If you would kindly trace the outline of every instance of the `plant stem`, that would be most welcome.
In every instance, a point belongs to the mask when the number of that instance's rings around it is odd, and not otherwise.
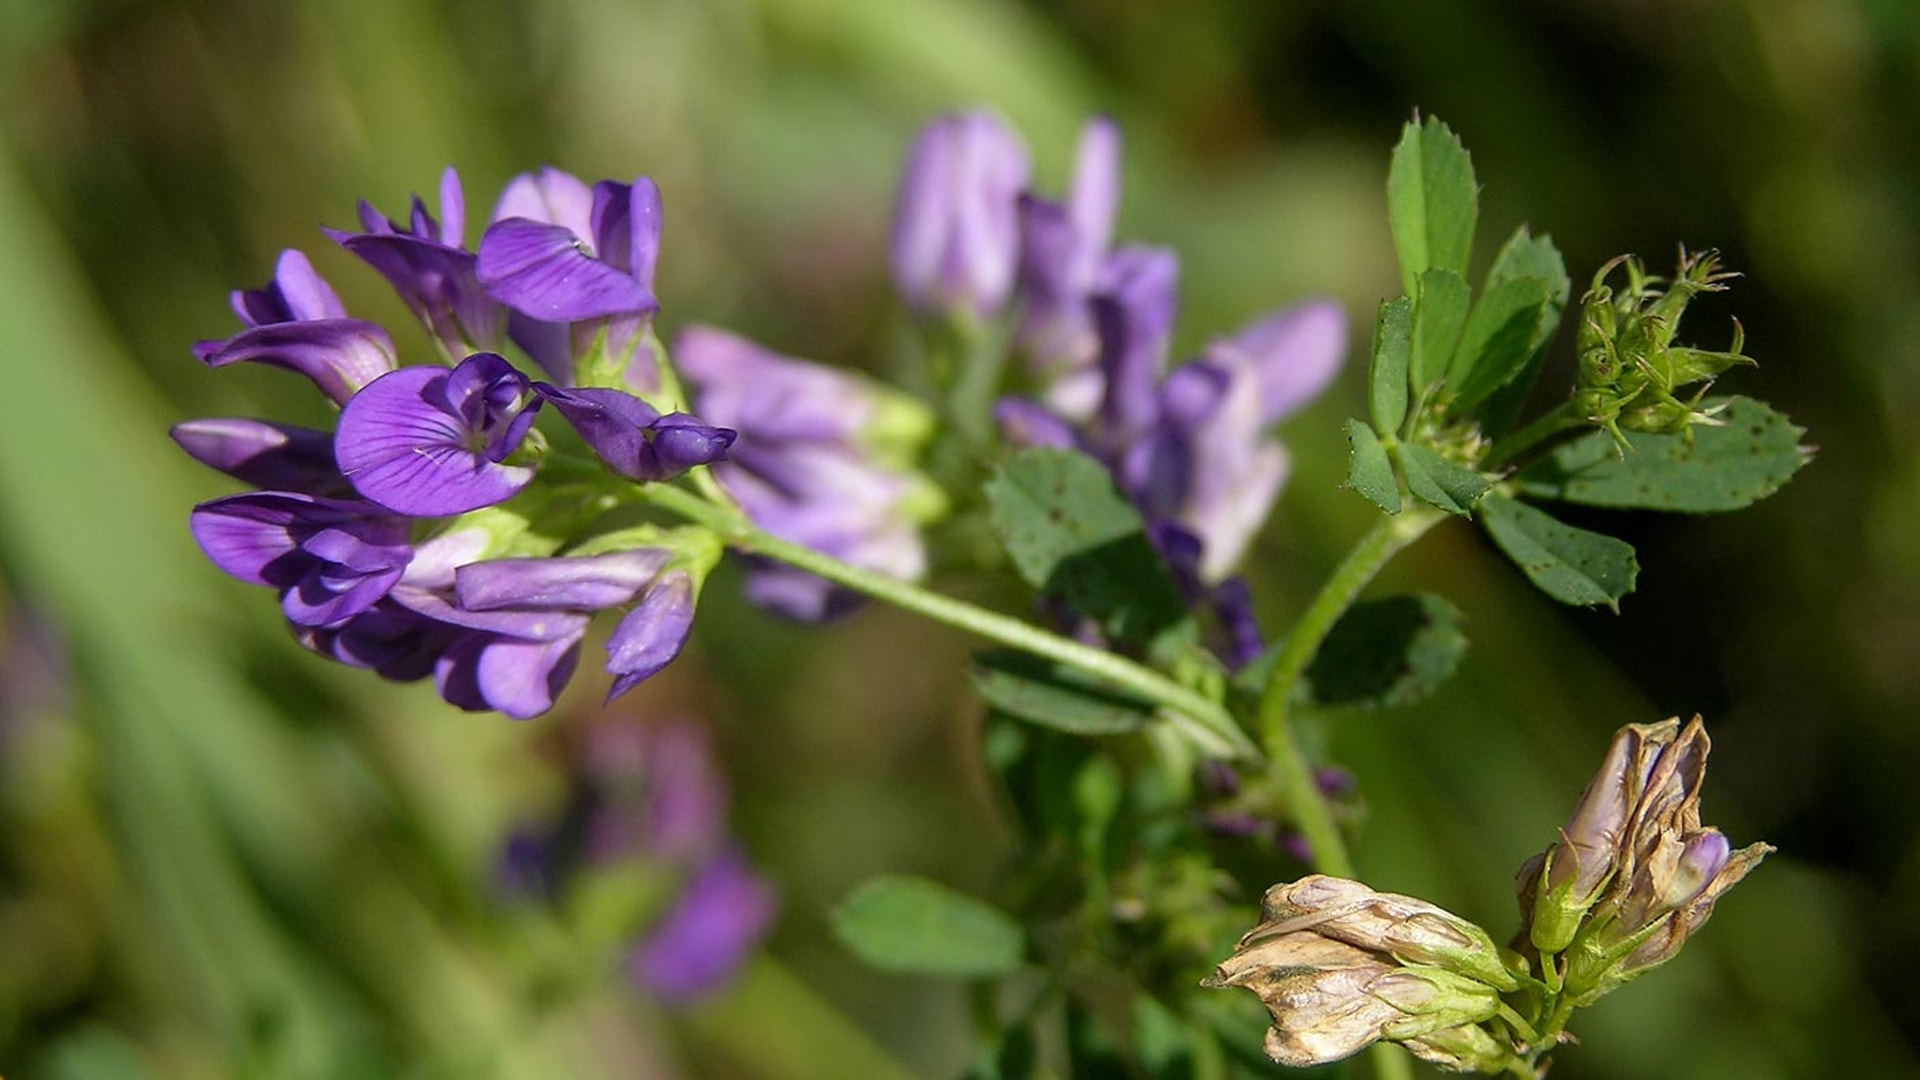
[[[1446,516],[1442,511],[1415,503],[1399,514],[1381,518],[1348,555],[1299,618],[1277,658],[1259,699],[1256,728],[1274,776],[1310,849],[1316,870],[1336,876],[1353,877],[1354,869],[1329,805],[1316,786],[1310,766],[1295,739],[1290,722],[1292,697],[1303,674],[1326,637],[1363,588],[1396,553],[1413,543]]]
[[[736,510],[718,506],[685,489],[666,484],[649,484],[638,488],[642,498],[713,530],[730,546],[746,553],[769,558],[817,575],[849,589],[1014,648],[1067,665],[1160,705],[1162,714],[1207,752],[1226,757],[1258,758],[1258,750],[1223,707],[1154,670],[1117,655],[1050,632],[1023,621],[886,576],[856,567],[765,532]]]
[[[1490,471],[1537,445],[1562,433],[1583,425],[1583,421],[1572,413],[1571,402],[1563,402],[1521,429],[1497,440],[1479,467],[1484,471]]]

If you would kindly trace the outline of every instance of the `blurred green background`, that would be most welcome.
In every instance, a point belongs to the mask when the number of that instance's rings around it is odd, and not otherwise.
[[[1907,0],[1394,0],[1058,0],[330,0],[0,0],[0,632],[0,1071],[9,1077],[447,1076],[953,1076],[968,1057],[965,997],[951,986],[865,972],[825,934],[824,910],[867,874],[898,868],[985,890],[1011,843],[973,766],[977,710],[964,689],[966,640],[884,610],[809,633],[754,615],[717,579],[689,654],[620,709],[698,715],[715,725],[734,783],[736,824],[785,899],[769,953],[734,993],[687,1017],[662,1017],[609,986],[544,1000],[514,974],[539,943],[503,929],[483,900],[491,851],[508,823],[554,804],[566,731],[593,711],[600,686],[586,676],[553,716],[526,724],[452,712],[423,687],[396,688],[300,654],[265,598],[200,561],[184,528],[189,505],[230,489],[165,441],[170,422],[214,414],[319,421],[317,398],[276,371],[203,370],[188,344],[231,332],[226,291],[264,281],[280,248],[304,247],[358,314],[403,327],[400,303],[313,227],[350,224],[360,196],[392,214],[456,163],[478,219],[505,178],[546,161],[585,177],[654,175],[668,204],[662,323],[723,322],[793,353],[881,369],[902,328],[885,289],[885,235],[897,163],[917,125],[942,108],[989,103],[1025,132],[1046,188],[1063,184],[1078,123],[1097,110],[1118,116],[1128,137],[1123,233],[1181,249],[1184,346],[1311,292],[1346,301],[1361,338],[1374,302],[1398,289],[1382,205],[1387,151],[1414,108],[1446,118],[1471,149],[1483,185],[1482,254],[1522,220],[1557,239],[1577,283],[1620,251],[1666,264],[1676,244],[1719,248],[1745,279],[1699,306],[1692,334],[1717,347],[1737,313],[1760,367],[1737,383],[1805,424],[1820,456],[1781,496],[1735,516],[1616,519],[1646,568],[1620,616],[1561,609],[1530,589],[1467,527],[1446,528],[1391,569],[1388,584],[1436,587],[1467,611],[1474,647],[1459,679],[1420,708],[1327,718],[1328,753],[1360,775],[1369,809],[1357,855],[1370,884],[1424,896],[1505,931],[1514,866],[1548,843],[1615,726],[1702,711],[1717,742],[1707,819],[1780,848],[1679,961],[1583,1015],[1556,1078],[1920,1076],[1920,801],[1920,7]],[[1344,491],[1341,421],[1361,408],[1359,371],[1288,431],[1295,479],[1255,558],[1263,614],[1284,625],[1372,513]]]

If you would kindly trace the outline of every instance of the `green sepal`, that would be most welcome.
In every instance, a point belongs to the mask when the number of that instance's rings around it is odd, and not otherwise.
[[[1639,569],[1633,547],[1616,538],[1570,526],[1533,507],[1499,495],[1491,495],[1480,502],[1480,519],[1495,543],[1537,587],[1560,602],[1575,605],[1603,605],[1617,612],[1619,600],[1633,590]]]
[[[1153,717],[1154,706],[1105,685],[1087,675],[1019,650],[989,650],[976,656],[971,682],[989,706],[1005,714],[1047,728],[1080,735],[1114,735],[1139,729]]]
[[[1398,514],[1402,507],[1401,496],[1388,452],[1373,429],[1360,420],[1350,419],[1346,425],[1350,449],[1350,468],[1346,486],[1360,494],[1387,514]]]
[[[1409,367],[1412,344],[1412,301],[1404,297],[1381,303],[1377,317],[1373,341],[1369,385],[1370,412],[1374,427],[1380,431],[1394,433],[1399,431],[1407,415],[1409,394]]]
[[[1471,291],[1462,273],[1444,268],[1425,271],[1420,277],[1413,316],[1412,354],[1410,362],[1410,381],[1415,392],[1425,397],[1446,378],[1471,310]]]
[[[1477,190],[1470,156],[1452,131],[1436,118],[1407,123],[1391,158],[1388,185],[1390,224],[1406,293],[1414,296],[1419,276],[1429,268],[1449,269],[1464,276],[1470,255],[1477,214]]]
[[[863,882],[831,912],[830,921],[835,936],[867,964],[888,971],[955,977],[990,977],[1008,974],[1022,965],[1026,939],[1021,924],[999,909],[933,881],[911,875],[883,874]]]
[[[1606,432],[1593,432],[1563,444],[1526,467],[1517,477],[1525,495],[1593,506],[1698,513],[1722,512],[1743,508],[1774,493],[1812,458],[1812,450],[1799,442],[1805,431],[1762,402],[1738,396],[1707,403],[1704,411],[1714,414],[1715,424],[1698,424],[1681,434],[1626,433],[1627,450],[1623,455]]]
[[[1430,448],[1419,444],[1408,443],[1398,446],[1398,453],[1409,491],[1424,502],[1453,514],[1468,516],[1491,487],[1491,482],[1481,474],[1442,455]]]

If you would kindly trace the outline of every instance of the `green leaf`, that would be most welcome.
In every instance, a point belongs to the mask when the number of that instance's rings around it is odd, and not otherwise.
[[[1490,488],[1490,481],[1479,473],[1447,458],[1428,447],[1417,444],[1402,444],[1398,449],[1409,490],[1421,500],[1450,513],[1468,515]]]
[[[927,879],[909,875],[884,874],[865,881],[830,914],[832,928],[837,938],[869,965],[888,971],[960,977],[987,977],[1007,974],[1019,968],[1024,954],[1024,931],[1013,918],[988,904]]]
[[[1411,356],[1412,303],[1406,296],[1380,304],[1373,341],[1369,388],[1371,416],[1375,427],[1380,431],[1397,432],[1406,417],[1409,394],[1409,364]]]
[[[1450,363],[1457,349],[1471,307],[1471,292],[1464,278],[1452,269],[1427,270],[1419,280],[1418,300],[1415,306],[1411,379],[1415,391],[1423,394],[1446,377]]]
[[[1350,469],[1346,486],[1357,492],[1388,514],[1398,514],[1402,508],[1401,498],[1389,456],[1373,429],[1360,420],[1350,419],[1346,425],[1350,447]]]
[[[1023,578],[1077,612],[1098,621],[1114,640],[1160,650],[1195,634],[1179,589],[1145,535],[1142,518],[1116,488],[1105,466],[1083,453],[1051,449],[1027,449],[1012,456],[985,485],[993,527]]]
[[[1481,520],[1495,543],[1537,587],[1563,603],[1579,605],[1604,605],[1617,612],[1619,600],[1633,590],[1639,569],[1633,547],[1616,538],[1569,526],[1526,504],[1496,494],[1481,501]]]
[[[1432,594],[1420,593],[1358,602],[1336,623],[1317,651],[1301,685],[1302,698],[1317,705],[1375,707],[1407,705],[1428,697],[1453,674],[1467,647],[1460,611],[1447,601]]]
[[[1463,414],[1524,371],[1543,343],[1541,328],[1552,305],[1552,283],[1540,278],[1517,278],[1489,287],[1474,305],[1461,336],[1447,380],[1455,390],[1454,410]]]
[[[1632,451],[1621,457],[1608,433],[1595,431],[1558,447],[1519,473],[1520,490],[1528,495],[1593,506],[1701,513],[1738,510],[1774,493],[1811,458],[1811,450],[1799,443],[1804,430],[1762,402],[1735,396],[1708,406],[1726,406],[1718,415],[1721,425],[1695,425],[1690,429],[1691,441],[1683,434],[1627,434]]]
[[[1477,190],[1470,158],[1458,139],[1441,121],[1430,117],[1423,122],[1409,123],[1392,155],[1388,184],[1390,223],[1407,295],[1415,295],[1417,279],[1429,268],[1438,267],[1465,275],[1477,214]]]
[[[993,650],[978,654],[971,680],[987,704],[1001,712],[1045,727],[1080,735],[1118,734],[1138,729],[1154,714],[1153,706],[1109,687],[1080,672],[1018,650]]]
[[[1496,255],[1484,281],[1484,287],[1490,289],[1507,281],[1532,278],[1548,281],[1554,302],[1551,314],[1556,320],[1570,295],[1570,283],[1562,257],[1550,236],[1533,237],[1525,225],[1516,229]]]

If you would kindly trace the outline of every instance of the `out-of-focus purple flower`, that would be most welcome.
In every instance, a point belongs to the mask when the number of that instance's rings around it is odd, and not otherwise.
[[[652,394],[661,387],[651,359],[629,361],[658,305],[652,286],[661,238],[662,208],[659,190],[650,178],[639,177],[630,185],[605,180],[591,186],[557,169],[546,168],[514,178],[503,192],[479,249],[478,276],[492,296],[513,310],[509,333],[558,383],[572,384],[574,361],[588,354],[604,332],[606,353],[623,365],[624,383],[636,393]]]
[[[398,583],[412,556],[406,521],[367,504],[284,492],[258,492],[225,497],[198,505],[189,517],[195,538],[214,565],[240,580],[281,590],[283,609],[289,621],[299,626],[324,627],[340,624],[372,607]]]
[[[362,200],[359,208],[363,233],[324,229],[328,236],[380,272],[451,357],[496,348],[505,327],[506,311],[487,294],[476,274],[476,255],[464,247],[465,201],[457,171],[449,166],[442,175],[439,194],[441,216],[437,221],[417,195],[406,223],[392,221]]]
[[[722,460],[738,435],[734,430],[711,426],[686,413],[661,414],[640,398],[618,389],[594,387],[568,390],[535,383],[535,390],[558,410],[607,465],[632,480],[644,482],[668,480],[692,468]]]
[[[691,631],[696,591],[693,578],[684,568],[670,567],[673,551],[644,548],[599,555],[549,558],[494,559],[465,565],[456,570],[454,592],[458,607],[469,612],[593,612],[634,603],[634,607],[615,628],[608,642],[608,670],[616,676],[608,701],[660,671],[678,655]]]
[[[175,424],[170,433],[175,442],[198,462],[259,488],[333,496],[350,494],[350,487],[335,463],[331,432],[244,418],[207,418]]]
[[[441,516],[462,513],[504,501],[532,480],[534,469],[501,463],[521,443],[541,403],[528,380],[497,354],[476,353],[450,371],[434,366],[407,367],[382,377],[357,394],[344,408],[334,442],[338,466],[362,496],[396,511],[417,516]]]
[[[776,894],[737,850],[727,847],[698,870],[672,908],[631,953],[626,967],[633,980],[669,1005],[683,1007],[694,1003],[723,986],[764,934],[777,908]]]
[[[1048,386],[1048,400],[1075,419],[1082,419],[1098,398],[1097,390],[1074,384],[1086,382],[1100,348],[1090,305],[1107,259],[1120,196],[1120,137],[1117,125],[1105,117],[1088,122],[1081,135],[1071,187],[1065,202],[1054,202],[1030,195],[1023,197],[1019,206],[1022,241],[1019,281],[1024,305],[1015,340]]]
[[[286,368],[307,377],[334,402],[344,404],[355,392],[397,366],[393,346],[385,331],[371,322],[349,318],[334,291],[299,250],[287,249],[279,258],[274,279],[261,289],[234,291],[231,306],[247,329],[225,340],[196,342],[194,355],[212,368],[250,361]]]
[[[1160,413],[1159,387],[1166,369],[1177,300],[1178,261],[1171,250],[1130,246],[1112,255],[1103,270],[1100,288],[1091,301],[1099,342],[1099,367],[1104,384],[1097,422],[1091,429],[1102,450],[1113,455],[1145,434]]]
[[[926,318],[948,318],[960,311],[977,320],[989,319],[1004,307],[1013,288],[1020,246],[1017,200],[1029,177],[1028,159],[1019,138],[997,115],[976,111],[944,115],[923,128],[908,156],[896,208],[892,236],[892,271],[897,290],[911,309]]]
[[[923,407],[859,376],[776,354],[731,333],[696,325],[681,332],[674,354],[702,417],[741,432],[724,462],[714,465],[714,475],[756,523],[773,534],[869,570],[911,581],[925,573],[925,552],[918,528],[942,509],[938,494],[911,465],[931,428]],[[756,565],[746,587],[755,602],[794,618],[815,620],[843,610],[849,601],[844,593],[818,578],[786,567]]]

